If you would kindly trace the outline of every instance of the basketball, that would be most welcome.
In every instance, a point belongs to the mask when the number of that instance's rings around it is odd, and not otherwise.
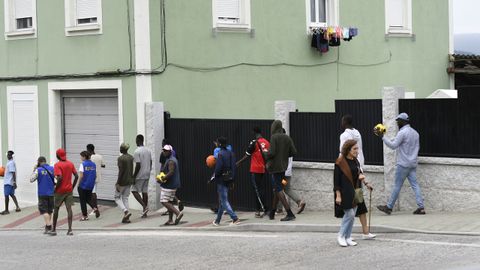
[[[5,172],[5,168],[2,166],[0,166],[0,176],[4,176]]]
[[[206,159],[206,163],[207,167],[211,168],[215,167],[216,161],[215,157],[213,155],[209,155]]]
[[[385,134],[386,130],[386,127],[381,123],[377,124],[374,128],[374,129],[383,134]]]
[[[165,173],[164,172],[160,172],[160,174],[156,176],[156,181],[159,183],[165,183],[166,181],[166,179],[162,179],[165,177]]]

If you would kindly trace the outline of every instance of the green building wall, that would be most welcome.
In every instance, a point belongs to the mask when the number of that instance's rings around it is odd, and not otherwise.
[[[310,48],[310,36],[306,34],[305,1],[269,0],[251,0],[251,23],[255,31],[254,38],[247,33],[218,33],[212,36],[212,20],[211,1],[166,0],[166,37],[169,66],[163,74],[153,77],[153,101],[165,101],[166,109],[175,117],[222,118],[271,118],[273,113],[273,101],[286,99],[295,100],[300,111],[334,111],[334,99],[363,99],[380,98],[382,86],[404,86],[409,91],[415,92],[417,97],[425,97],[435,90],[441,88],[449,88],[449,79],[446,69],[448,64],[449,40],[448,1],[429,0],[413,1],[413,31],[415,38],[395,37],[385,38],[384,0],[372,0],[366,1],[340,0],[340,26],[358,27],[360,35],[323,55]],[[161,66],[161,31],[152,27],[152,66]],[[200,68],[229,66],[247,62],[251,64],[207,72],[192,71],[176,67],[172,64]],[[153,25],[160,25],[159,12],[160,3],[151,1],[151,14]],[[313,67],[303,67],[287,65],[273,66],[255,66],[282,63],[298,65],[319,64]]]

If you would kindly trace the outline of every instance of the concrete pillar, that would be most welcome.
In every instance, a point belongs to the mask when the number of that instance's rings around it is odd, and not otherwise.
[[[274,110],[274,119],[277,120],[281,120],[283,127],[289,135],[290,131],[289,118],[289,113],[295,111],[296,109],[296,102],[291,100],[285,100],[283,101],[275,101]]]
[[[159,156],[162,150],[162,141],[165,135],[164,124],[164,106],[163,102],[147,102],[145,105],[145,125],[146,129],[145,136],[145,144],[147,148],[151,150],[153,161],[152,167],[153,166],[149,182],[148,192],[149,196],[149,208],[152,210],[156,210],[162,207],[160,200],[160,185],[156,182],[155,177],[160,170]]]
[[[404,98],[405,94],[405,89],[402,87],[384,87],[382,90],[382,105],[383,123],[387,128],[386,138],[392,138],[396,136],[398,129],[395,118],[399,113],[399,99]],[[393,187],[395,170],[396,160],[396,152],[384,145],[384,173],[385,195],[385,201],[389,198]],[[397,206],[399,211],[400,199],[400,195],[398,199]]]

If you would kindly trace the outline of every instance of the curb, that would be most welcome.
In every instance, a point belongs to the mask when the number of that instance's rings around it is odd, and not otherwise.
[[[270,232],[274,233],[283,232],[312,233],[337,233],[339,228],[339,224],[272,224],[251,223],[247,224],[242,224],[235,226],[205,227],[143,227],[121,228],[74,228],[74,231],[86,231],[90,232],[95,231],[103,232],[108,231],[192,231],[208,231],[213,232],[217,231],[246,232]],[[376,226],[372,226],[372,232],[377,233],[408,233],[421,234],[444,235],[471,236],[480,236],[480,232],[465,232],[443,231],[431,231],[380,225]],[[40,228],[16,228],[8,229],[0,228],[0,232],[13,231],[40,231]],[[353,233],[361,233],[361,226],[354,226]],[[58,229],[62,231],[67,229]]]

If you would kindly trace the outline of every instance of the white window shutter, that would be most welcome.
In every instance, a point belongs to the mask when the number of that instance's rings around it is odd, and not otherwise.
[[[15,18],[17,19],[33,17],[33,1],[35,0],[15,0],[15,6],[14,4],[15,12]]]
[[[389,27],[396,28],[405,27],[406,23],[405,20],[406,4],[405,0],[387,0],[386,4],[387,4],[388,15],[387,17],[388,21],[387,22]]]
[[[76,0],[76,11],[77,19],[81,19],[96,18],[98,17],[97,13],[98,9],[98,0]]]
[[[223,18],[240,19],[240,1],[242,0],[217,0],[215,1],[216,5],[216,14],[217,18]]]

